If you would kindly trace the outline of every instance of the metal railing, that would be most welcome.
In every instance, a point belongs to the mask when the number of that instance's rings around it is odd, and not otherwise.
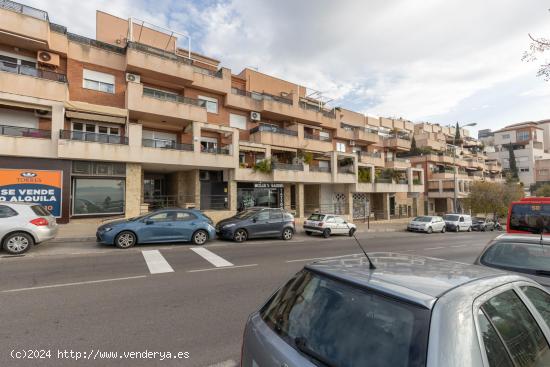
[[[167,208],[172,208],[177,206],[178,198],[176,195],[144,195],[144,203],[149,204],[149,211],[153,210]]]
[[[395,157],[391,158],[386,158],[385,162],[391,162],[393,161],[401,163],[410,163],[410,160],[406,158],[400,157]]]
[[[38,19],[48,21],[48,13],[45,11],[25,5],[15,2],[8,0],[0,0],[0,8],[20,13]]]
[[[388,139],[399,139],[406,140],[410,141],[411,140],[411,136],[407,134],[397,133],[392,133],[385,138]]]
[[[293,164],[283,163],[275,162],[277,163],[272,163],[272,168],[276,170],[285,170],[298,171],[302,171],[305,169],[304,168],[303,164]]]
[[[108,134],[85,132],[81,131],[67,130],[60,130],[60,139],[75,140],[79,141],[92,142],[113,144],[128,145],[128,137]]]
[[[312,172],[323,172],[330,173],[331,171],[331,170],[330,166],[326,167],[314,166],[309,166],[309,170]]]
[[[194,72],[206,75],[212,77],[218,78],[222,78],[223,76],[223,74],[222,69],[214,70],[209,69],[193,65],[193,68]]]
[[[51,138],[51,131],[24,127],[11,126],[7,125],[0,125],[0,135],[19,137],[45,138]]]
[[[323,141],[329,141],[331,140],[330,137],[326,137],[318,135],[316,135],[309,133],[304,133],[304,137],[305,139]]]
[[[47,70],[38,69],[36,68],[24,65],[18,65],[14,63],[7,61],[0,61],[0,71],[3,71],[11,73],[30,76],[54,81],[66,83],[67,81],[66,75]]]
[[[281,103],[289,105],[293,105],[293,99],[284,97],[261,92],[251,92],[237,88],[233,87],[231,89],[231,93],[237,95],[248,97],[257,100],[272,100]]]
[[[334,109],[328,110],[316,105],[313,105],[303,101],[300,101],[299,104],[300,108],[307,110],[310,110],[318,112],[329,118],[336,118],[336,114]]]
[[[359,157],[366,157],[377,158],[381,158],[382,156],[380,152],[371,152],[359,151],[357,152]]]
[[[169,149],[185,151],[193,151],[194,147],[193,144],[182,144],[172,140],[156,139],[142,139],[142,146],[147,147],[165,149]]]
[[[216,154],[229,155],[231,154],[230,149],[231,148],[225,147],[212,147],[206,148],[201,146],[201,152],[206,153]]]
[[[292,136],[296,136],[298,135],[297,131],[282,128],[272,125],[262,124],[250,130],[249,133],[252,134],[258,132],[271,132],[273,133],[287,135]]]
[[[67,28],[64,26],[55,23],[51,23],[50,21],[50,29],[51,31],[63,34],[67,34]]]
[[[113,52],[121,54],[125,54],[125,48],[120,47],[86,37],[72,33],[68,32],[67,34],[67,38],[72,41],[91,46],[104,49]]]
[[[172,93],[165,92],[150,88],[143,87],[143,96],[149,97],[161,100],[193,105],[200,107],[206,108],[206,101],[183,96]]]
[[[349,174],[353,174],[355,173],[354,168],[353,166],[338,166],[338,173]]]

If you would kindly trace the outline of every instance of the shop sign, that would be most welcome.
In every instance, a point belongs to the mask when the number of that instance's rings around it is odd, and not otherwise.
[[[254,188],[284,188],[284,184],[280,183],[254,183]]]
[[[39,204],[43,206],[51,212],[54,217],[61,217],[62,187],[62,171],[54,171],[22,169],[23,170],[13,169],[0,169],[0,202],[30,202]]]

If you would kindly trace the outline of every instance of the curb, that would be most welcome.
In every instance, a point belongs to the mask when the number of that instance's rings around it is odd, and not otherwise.
[[[49,243],[57,243],[76,242],[96,242],[96,237],[94,236],[92,237],[79,237],[75,238],[69,237],[58,237],[51,240],[47,241]]]

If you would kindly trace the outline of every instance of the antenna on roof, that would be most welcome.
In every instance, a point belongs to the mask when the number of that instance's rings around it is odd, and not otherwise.
[[[365,250],[358,239],[357,238],[355,234],[355,230],[354,232],[353,230],[352,235],[360,249],[361,249],[363,253],[366,257],[369,263],[369,269],[376,269],[375,265],[373,263]],[[346,220],[346,226],[347,226],[350,231],[351,229]]]

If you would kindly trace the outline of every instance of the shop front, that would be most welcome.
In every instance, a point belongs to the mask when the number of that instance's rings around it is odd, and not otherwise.
[[[258,207],[283,208],[285,207],[284,196],[284,185],[281,183],[251,183],[239,182],[237,185],[237,205],[239,212],[250,207]]]

